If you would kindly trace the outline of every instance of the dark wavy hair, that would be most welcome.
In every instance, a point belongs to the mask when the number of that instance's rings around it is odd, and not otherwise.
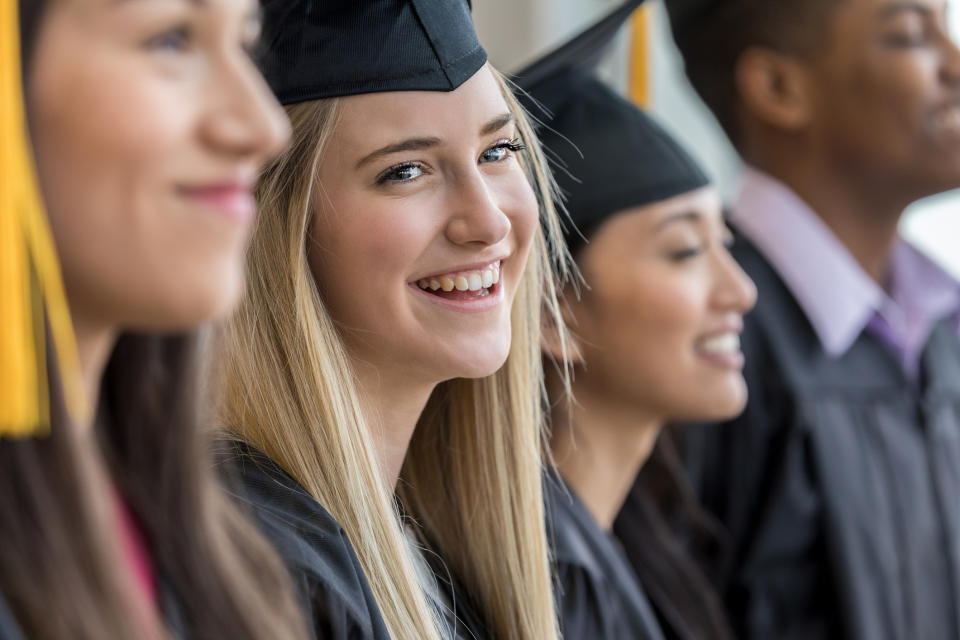
[[[307,635],[284,568],[267,543],[218,487],[201,418],[198,388],[202,388],[196,335],[155,335],[128,333],[119,337],[104,373],[93,438],[86,437],[72,426],[65,410],[53,354],[48,354],[51,412],[48,437],[0,440],[0,592],[27,637],[99,639],[141,637],[144,631],[129,598],[130,579],[124,569],[111,513],[116,488],[144,532],[162,594],[172,593],[182,620],[165,624],[190,630],[189,635],[200,639],[301,638]],[[39,0],[19,0],[25,70],[47,3]]]
[[[659,613],[675,629],[682,630],[681,636],[698,640],[733,640],[734,633],[726,615],[722,601],[714,586],[729,558],[729,542],[721,525],[702,509],[686,476],[678,451],[676,427],[667,427],[660,436],[614,523],[614,535],[620,540],[633,568]]]

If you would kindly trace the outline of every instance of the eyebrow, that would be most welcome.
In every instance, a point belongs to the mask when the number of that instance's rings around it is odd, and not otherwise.
[[[685,210],[669,215],[658,223],[655,228],[655,232],[661,231],[672,224],[680,222],[689,222],[699,224],[703,222],[704,218],[699,212],[691,210]]]
[[[182,0],[183,2],[197,6],[203,6],[209,3],[207,0]],[[122,5],[131,4],[138,1],[146,1],[144,0],[114,0],[113,3],[115,5]]]
[[[378,158],[388,155],[401,152],[423,150],[441,145],[441,139],[434,137],[416,137],[387,145],[376,150],[365,156],[357,163],[356,169]],[[481,136],[487,136],[502,129],[515,120],[514,113],[505,113],[494,118],[483,125],[479,132]]]
[[[919,2],[907,0],[902,0],[891,2],[883,6],[880,10],[878,16],[880,20],[886,20],[897,16],[904,13],[915,13],[924,16],[933,15],[937,12],[931,7]],[[944,6],[944,13],[946,10],[946,6]]]

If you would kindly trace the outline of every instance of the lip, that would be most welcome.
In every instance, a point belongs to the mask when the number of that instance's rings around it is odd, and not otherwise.
[[[739,372],[743,370],[745,363],[745,357],[741,349],[735,353],[723,354],[703,351],[695,346],[694,351],[698,357],[716,367],[726,370]],[[734,322],[731,322],[723,328],[703,334],[697,341],[697,343],[727,334],[734,333],[742,336],[743,326],[742,320]]]
[[[501,273],[503,270],[503,263],[507,261],[509,255],[498,257],[493,257],[487,260],[464,265],[453,266],[444,270],[416,276],[407,283],[416,287],[416,283],[421,280],[435,279],[450,274],[472,271],[481,270],[487,267],[493,263],[499,262],[501,266]]]
[[[250,179],[238,178],[181,187],[180,191],[184,196],[219,215],[231,221],[247,224],[255,219],[257,211],[257,205],[253,193],[254,181]]]
[[[482,313],[498,307],[504,301],[503,284],[503,275],[501,280],[490,288],[491,293],[484,297],[471,300],[455,300],[441,297],[420,288],[416,283],[408,283],[414,294],[442,308],[459,313],[472,314]]]

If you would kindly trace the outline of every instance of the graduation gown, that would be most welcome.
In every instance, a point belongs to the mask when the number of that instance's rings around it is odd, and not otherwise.
[[[249,507],[264,534],[273,545],[290,570],[296,594],[311,624],[313,636],[319,640],[388,640],[389,636],[368,583],[345,532],[329,513],[290,476],[263,453],[241,442],[219,443],[217,457],[230,487],[232,479],[241,483],[235,497]]]
[[[475,601],[439,555],[428,548],[420,552],[423,564],[418,570],[431,572],[436,588],[425,588],[428,598],[439,613],[439,618],[443,637],[452,640],[493,640],[493,636]]]
[[[615,539],[599,526],[582,503],[557,475],[549,475],[544,486],[547,511],[547,533],[552,549],[555,589],[563,637],[573,640],[664,640],[664,635],[640,583]]]
[[[0,595],[0,640],[24,640],[24,636],[21,631],[4,599]]]
[[[921,383],[908,379],[896,357],[869,332],[863,332],[848,352],[839,358],[827,357],[801,308],[768,262],[742,235],[733,249],[735,258],[758,285],[759,305],[746,317],[743,343],[750,400],[742,416],[724,424],[690,426],[685,435],[690,473],[705,506],[729,528],[734,544],[734,564],[722,586],[734,626],[744,640],[844,638],[854,640],[955,640],[960,637],[960,339],[945,322],[935,328],[923,354]]]

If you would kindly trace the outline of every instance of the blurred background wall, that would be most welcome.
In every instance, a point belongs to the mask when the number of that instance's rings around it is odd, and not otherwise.
[[[680,138],[707,168],[727,197],[735,191],[740,167],[737,157],[712,117],[696,96],[683,75],[682,64],[671,40],[666,14],[658,0],[649,0],[632,24],[623,29],[601,69],[602,75],[621,91],[643,101],[669,130]],[[480,36],[494,65],[504,72],[514,72],[598,19],[618,4],[617,0],[474,0],[474,14]],[[960,278],[960,194],[959,190],[926,199],[912,206],[903,220],[903,233]],[[955,5],[950,7],[954,34],[960,34],[960,13]],[[644,84],[643,96],[635,95],[639,84]]]

